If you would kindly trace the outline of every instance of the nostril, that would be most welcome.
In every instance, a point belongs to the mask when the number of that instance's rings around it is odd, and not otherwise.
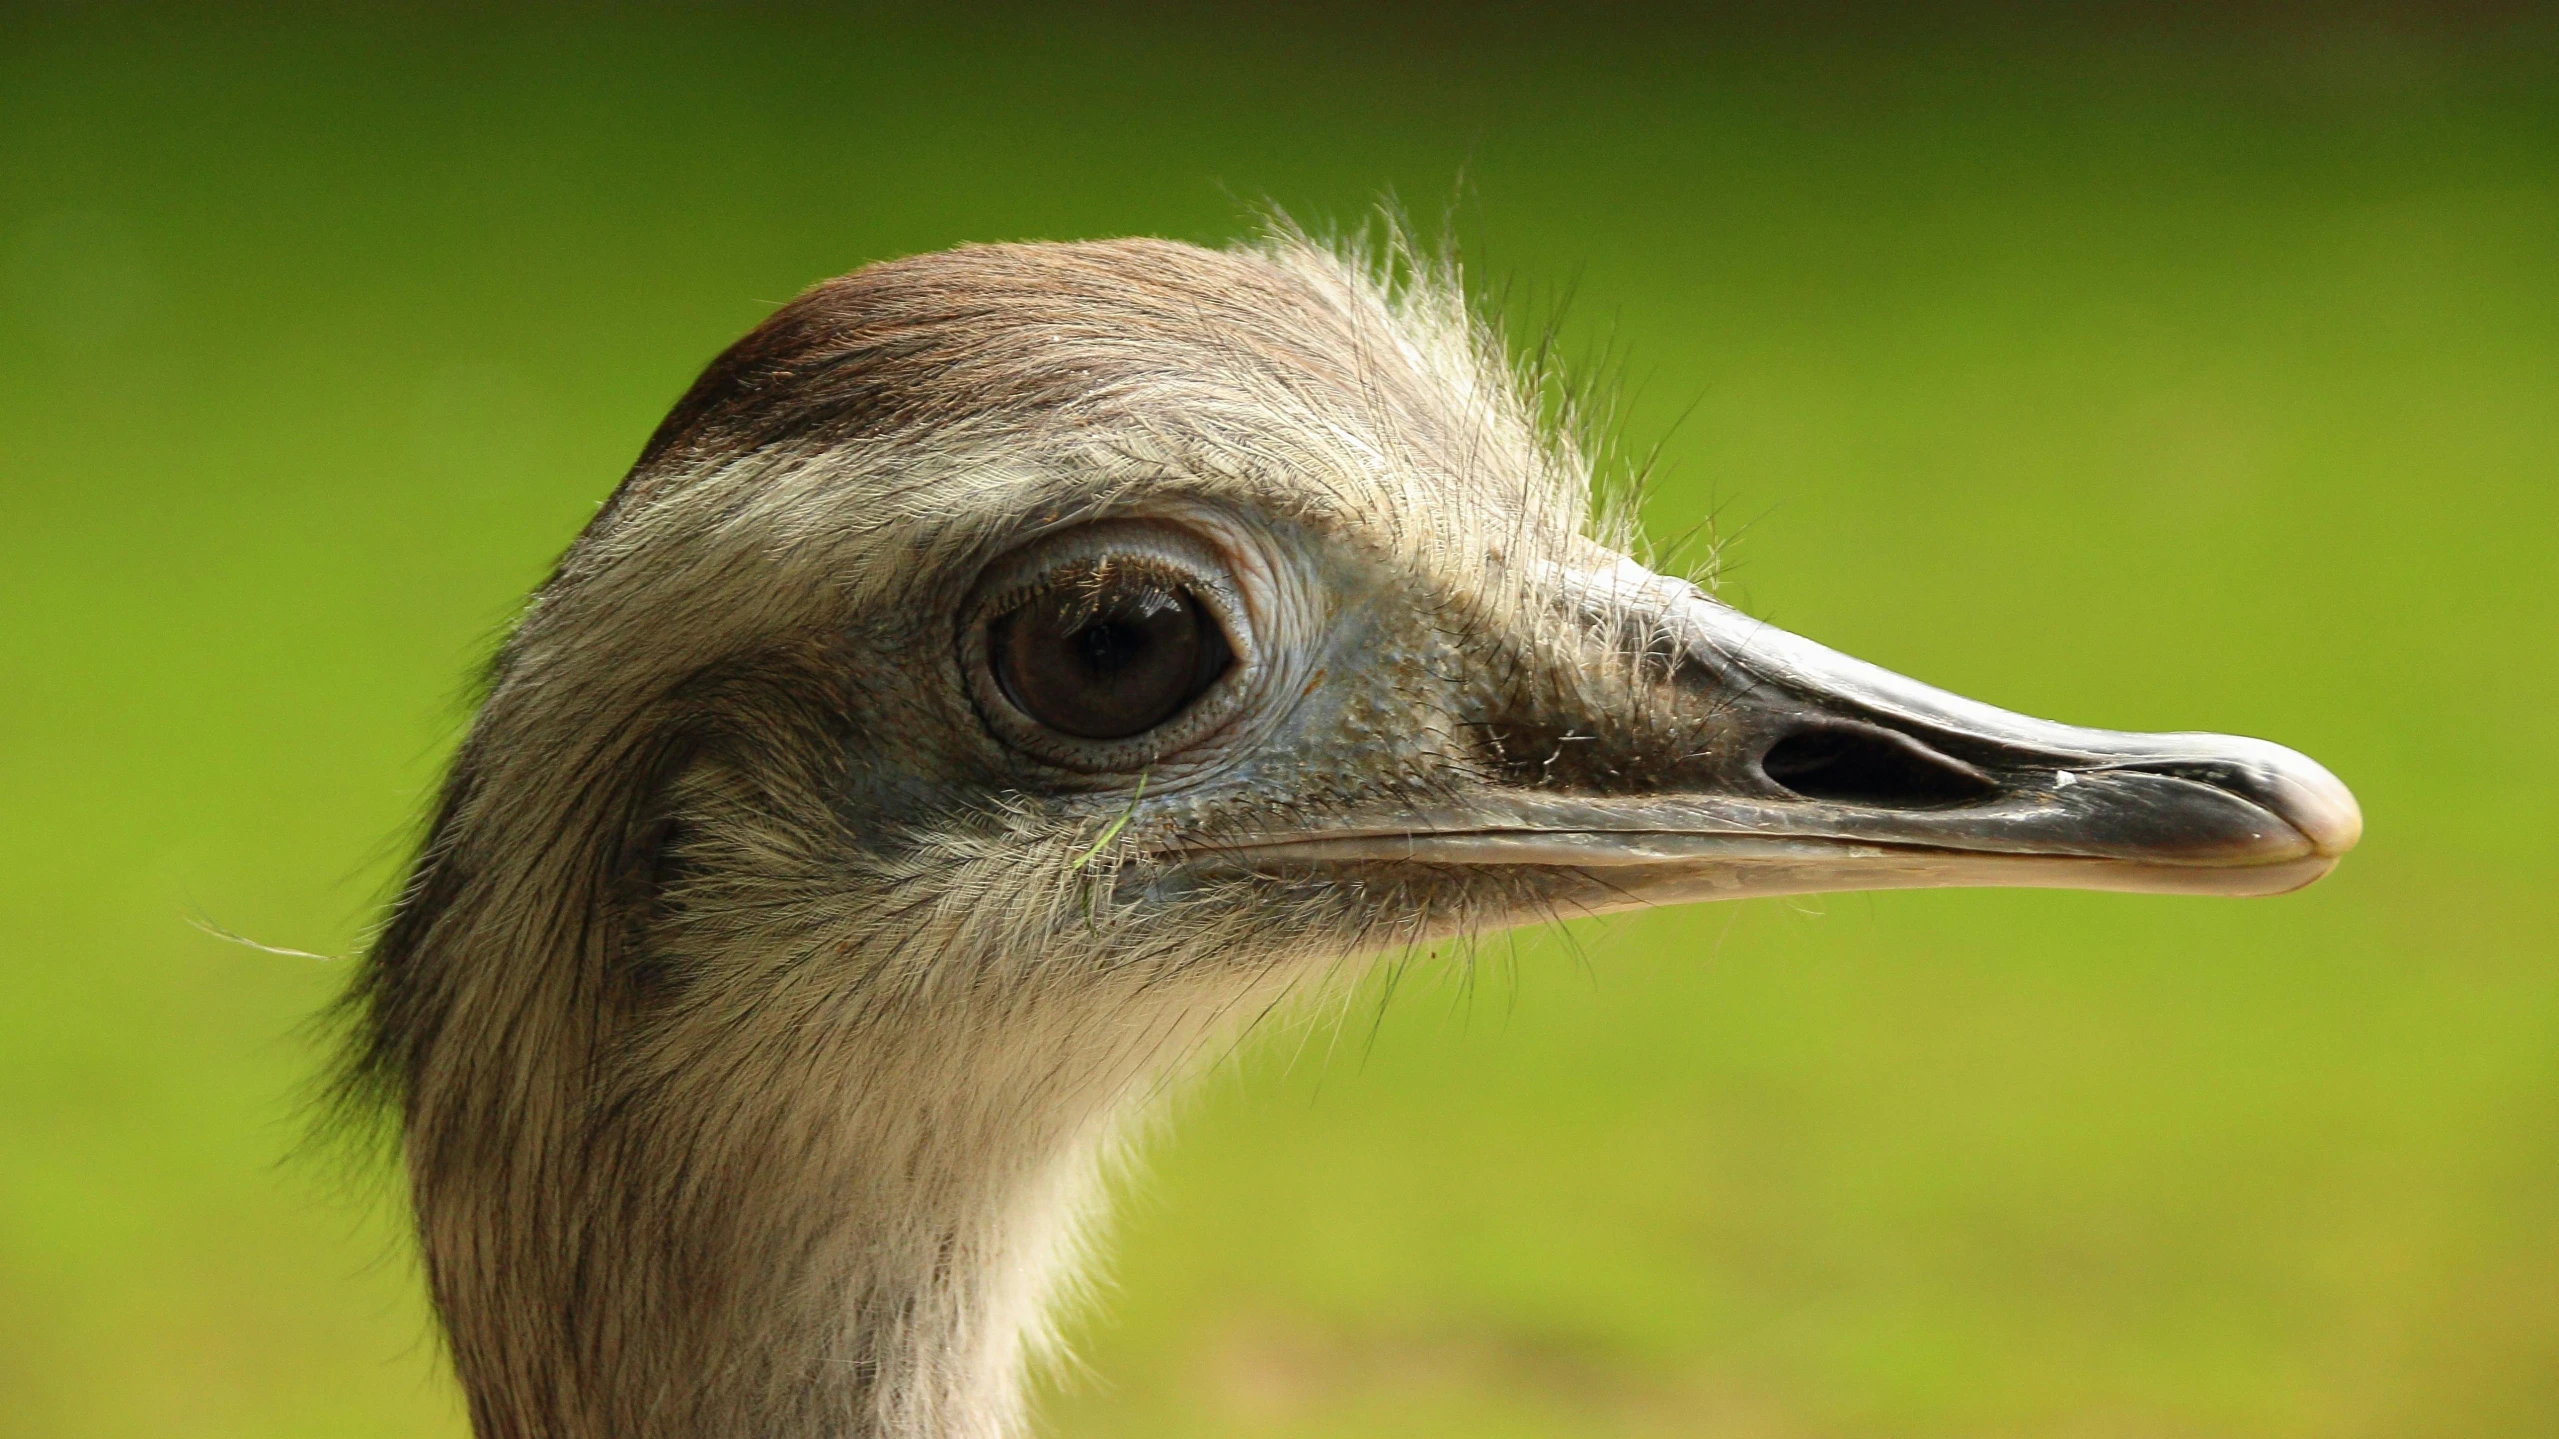
[[[1801,729],[1779,740],[1761,757],[1762,772],[1777,785],[1806,798],[1889,807],[1936,807],[1973,801],[1994,793],[1997,785],[1984,773],[1895,732],[1863,726],[1828,724]]]

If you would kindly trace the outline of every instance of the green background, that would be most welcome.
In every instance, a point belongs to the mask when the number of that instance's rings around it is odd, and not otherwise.
[[[114,7],[0,12],[0,1432],[31,1435],[459,1435],[395,1217],[296,1152],[309,1017],[344,970],[217,942],[188,920],[332,954],[356,946],[461,713],[462,679],[700,363],[800,286],[873,259],[980,238],[1245,234],[1264,199],[1314,223],[1355,224],[1382,194],[1463,240],[1474,279],[1517,318],[1564,310],[1567,350],[1622,376],[1625,447],[1663,446],[1654,533],[1720,513],[1727,598],[1836,646],[2014,708],[2109,726],[2238,730],[2299,745],[2357,786],[2371,838],[2327,883],[2276,902],[1957,892],[1695,909],[1529,937],[1222,1072],[1147,1164],[1047,1428],[1080,1435],[2521,1436],[2559,1434],[2559,665],[2559,30],[2416,11],[2210,23],[2152,6],[2061,29],[2006,11],[1879,30],[1854,16],[1681,27],[1641,14],[1220,20],[1166,10],[1001,18],[685,12],[543,21],[427,8],[225,25]]]

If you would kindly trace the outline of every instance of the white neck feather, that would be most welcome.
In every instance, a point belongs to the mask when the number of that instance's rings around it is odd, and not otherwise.
[[[799,1005],[788,989],[745,1011],[685,1013],[610,1083],[595,1130],[519,1131],[513,1155],[485,1183],[421,1189],[419,1216],[481,1433],[534,1439],[1011,1439],[1024,1429],[1024,1370],[1053,1344],[1048,1315],[1082,1260],[1106,1160],[1252,984],[1226,974],[1209,981],[994,985],[935,995],[931,978],[896,999]]]

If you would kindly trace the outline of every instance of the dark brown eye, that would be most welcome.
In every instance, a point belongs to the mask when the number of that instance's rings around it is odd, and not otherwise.
[[[1210,608],[1187,588],[1128,566],[1109,564],[1044,590],[993,622],[987,652],[1004,695],[1024,714],[1052,730],[1085,740],[1119,740],[1143,733],[1174,717],[1213,685],[1234,661],[1231,647]]]

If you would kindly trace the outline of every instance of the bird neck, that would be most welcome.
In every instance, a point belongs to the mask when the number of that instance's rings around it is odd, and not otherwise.
[[[595,1065],[555,1061],[544,1076],[552,1096],[482,1095],[463,1116],[422,1115],[412,1129],[412,1166],[431,1274],[483,1439],[729,1439],[1003,1439],[1022,1430],[1024,1368],[1048,1343],[1047,1312],[1098,1206],[1100,1161],[1184,1054],[1198,1051],[1196,995],[1083,995],[1076,1004],[1013,993],[996,1013],[954,1014],[951,997],[922,996],[823,1024],[826,1006],[783,998],[750,1015],[713,1010],[668,1028],[596,1093]],[[486,1138],[486,1116],[509,1115],[510,1143],[456,1152],[435,1134]]]

